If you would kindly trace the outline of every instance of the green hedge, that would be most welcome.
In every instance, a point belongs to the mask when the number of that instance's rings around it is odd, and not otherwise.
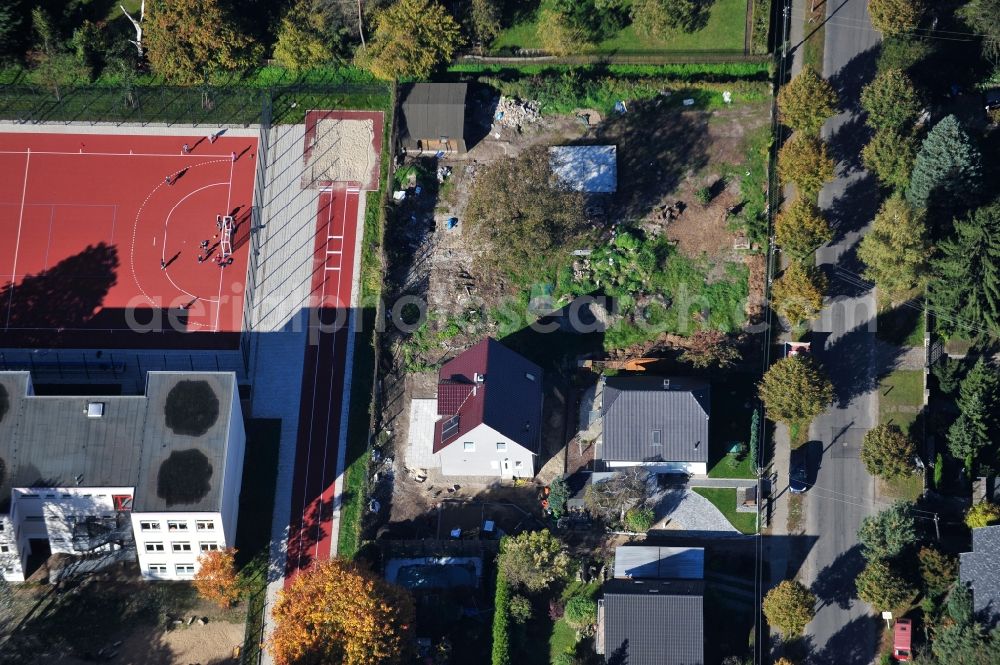
[[[496,581],[495,603],[492,633],[492,665],[510,665],[509,625],[510,621],[509,608],[511,593],[508,582],[502,572],[498,569]]]

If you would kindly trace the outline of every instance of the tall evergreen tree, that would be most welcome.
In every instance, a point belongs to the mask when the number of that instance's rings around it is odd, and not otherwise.
[[[974,333],[985,331],[994,336],[1000,336],[1000,201],[975,211],[968,219],[954,220],[955,236],[940,243],[940,254],[932,264],[934,279],[930,282],[929,299],[942,332],[949,334],[961,329]]]
[[[990,445],[997,432],[997,420],[996,413],[1000,397],[1000,381],[995,368],[991,367],[984,359],[980,358],[961,383],[957,403],[960,413],[959,417],[949,430],[948,437],[949,452],[960,460],[974,460],[982,450]]]
[[[978,149],[953,115],[949,115],[937,123],[927,135],[915,160],[907,195],[909,202],[916,207],[926,207],[935,203],[934,197],[954,197],[966,202],[972,202],[979,191],[981,176],[981,156]]]
[[[890,294],[900,294],[920,284],[924,278],[930,253],[923,214],[913,209],[902,197],[897,194],[888,199],[875,217],[871,231],[864,237],[859,247],[858,256],[867,266],[865,276],[876,283],[879,288]]]

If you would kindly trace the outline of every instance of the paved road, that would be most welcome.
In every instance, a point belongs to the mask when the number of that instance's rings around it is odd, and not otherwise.
[[[875,302],[873,293],[851,277],[861,271],[856,258],[857,243],[867,229],[879,199],[872,177],[860,168],[858,155],[868,136],[856,109],[861,88],[874,75],[878,34],[871,29],[865,0],[829,0],[823,73],[838,90],[844,112],[827,122],[823,132],[839,162],[837,179],[824,188],[819,202],[836,228],[834,242],[817,251],[817,262],[830,277],[831,294],[821,318],[813,326],[818,354],[832,378],[838,396],[833,406],[813,423],[808,451],[815,483],[806,498],[806,532],[818,536],[803,566],[803,579],[811,585],[820,602],[816,618],[807,629],[815,663],[867,664],[874,659],[879,625],[867,606],[854,598],[854,579],[863,565],[855,534],[863,517],[874,512],[874,482],[859,460],[860,444],[866,430],[877,424],[877,359],[874,335]]]

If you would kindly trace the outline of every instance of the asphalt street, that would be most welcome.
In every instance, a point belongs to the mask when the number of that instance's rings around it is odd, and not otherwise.
[[[835,239],[816,253],[817,263],[830,278],[830,294],[820,318],[814,323],[814,350],[833,380],[837,397],[829,410],[814,421],[807,450],[810,461],[810,478],[814,483],[805,500],[806,533],[817,536],[801,571],[819,600],[817,616],[807,629],[814,663],[869,664],[875,657],[880,623],[867,606],[855,598],[854,580],[863,565],[856,534],[863,517],[874,512],[874,482],[859,460],[860,443],[866,431],[878,422],[877,378],[879,374],[875,340],[875,299],[872,290],[858,281],[857,244],[868,228],[879,199],[873,178],[860,167],[859,153],[869,134],[858,112],[859,91],[874,75],[879,36],[871,27],[865,0],[828,0],[823,74],[840,94],[842,112],[824,125],[823,133],[838,164],[837,178],[822,190],[819,201],[835,229]]]

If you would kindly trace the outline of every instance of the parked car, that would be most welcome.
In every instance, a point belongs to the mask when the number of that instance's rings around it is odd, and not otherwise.
[[[802,493],[808,490],[808,474],[806,449],[804,447],[791,451],[789,478],[789,490],[793,493]]]

